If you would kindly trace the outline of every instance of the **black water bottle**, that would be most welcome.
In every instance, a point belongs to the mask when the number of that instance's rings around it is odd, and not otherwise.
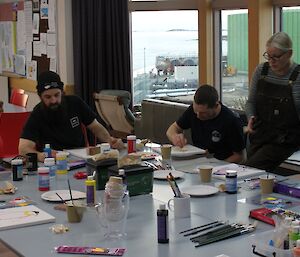
[[[157,211],[157,227],[158,243],[167,243],[169,242],[168,223],[168,211],[165,204],[161,204],[160,203],[159,208]]]

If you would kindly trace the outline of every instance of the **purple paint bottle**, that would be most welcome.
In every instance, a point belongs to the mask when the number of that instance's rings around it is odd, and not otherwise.
[[[168,211],[165,204],[161,204],[160,203],[159,208],[157,211],[157,227],[158,239],[158,243],[169,243],[168,223]]]

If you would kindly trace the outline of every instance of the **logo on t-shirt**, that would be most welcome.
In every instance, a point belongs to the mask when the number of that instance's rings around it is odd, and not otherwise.
[[[74,128],[80,125],[79,118],[77,116],[72,118],[71,117],[70,121],[72,128]]]
[[[215,130],[213,131],[212,132],[212,138],[211,138],[214,143],[215,141],[215,143],[220,141],[221,139],[221,133],[216,130]]]

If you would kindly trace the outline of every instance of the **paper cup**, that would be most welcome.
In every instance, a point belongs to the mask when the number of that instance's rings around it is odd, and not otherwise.
[[[74,200],[73,202],[71,201],[66,202],[67,212],[67,214],[68,222],[73,223],[77,223],[81,222],[83,215],[84,212],[86,207],[85,206],[82,201],[78,201]]]
[[[275,176],[271,175],[263,175],[258,178],[260,178],[260,182],[261,192],[263,194],[269,194],[273,192],[273,189]]]
[[[206,183],[211,182],[212,173],[212,169],[213,167],[209,165],[201,165],[200,167],[199,165],[199,170],[200,178],[201,182]]]
[[[162,159],[165,160],[169,160],[171,159],[171,155],[172,145],[170,144],[163,144],[165,145],[161,145],[161,151]]]

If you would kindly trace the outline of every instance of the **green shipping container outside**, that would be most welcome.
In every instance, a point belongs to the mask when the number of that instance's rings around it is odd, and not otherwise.
[[[228,41],[227,64],[237,68],[238,73],[248,72],[248,14],[234,14],[228,16]],[[283,10],[283,31],[289,34],[293,42],[293,60],[298,63],[300,63],[300,25],[300,10]]]
[[[285,10],[283,13],[283,31],[289,34],[293,42],[293,60],[298,63],[300,63],[300,47],[299,49],[300,41],[300,25],[299,27],[300,21],[300,10]]]
[[[234,14],[228,16],[228,50],[227,55],[228,53],[227,60],[228,66],[232,66],[237,68],[238,73],[244,72],[248,72],[248,14]]]

